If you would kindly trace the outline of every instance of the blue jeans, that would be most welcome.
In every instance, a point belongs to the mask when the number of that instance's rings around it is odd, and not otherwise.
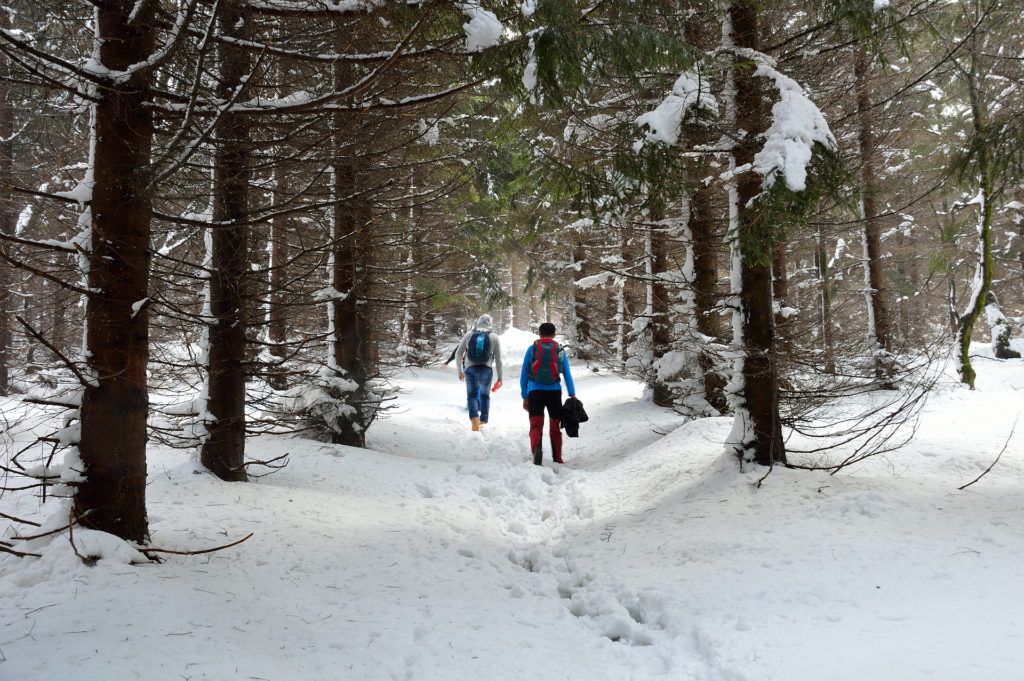
[[[464,371],[467,394],[467,402],[470,419],[479,415],[481,422],[487,422],[489,415],[490,393],[493,371],[491,367],[480,365],[472,365],[466,367]]]

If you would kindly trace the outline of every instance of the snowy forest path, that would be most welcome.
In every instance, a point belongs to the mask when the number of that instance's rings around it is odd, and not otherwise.
[[[403,566],[453,598],[447,605],[432,597],[402,613],[418,646],[431,642],[444,650],[431,623],[445,617],[476,620],[498,610],[518,622],[548,621],[554,635],[549,645],[569,642],[577,650],[602,649],[601,641],[621,643],[641,666],[667,672],[666,662],[652,647],[657,637],[665,637],[662,611],[665,598],[608,576],[596,577],[573,558],[572,538],[586,535],[599,542],[620,516],[629,516],[651,505],[663,484],[644,478],[644,466],[629,466],[628,459],[685,422],[685,418],[643,400],[641,384],[573,363],[576,392],[584,402],[591,420],[581,425],[579,438],[564,438],[565,465],[552,463],[545,432],[545,464],[533,466],[528,445],[528,421],[519,392],[517,367],[506,363],[504,387],[492,394],[490,420],[480,433],[471,432],[464,387],[453,370],[434,367],[407,370],[392,380],[399,390],[392,409],[368,431],[366,451],[322,443],[293,454],[288,467],[257,484],[287,490],[290,498],[331,492],[341,524],[342,508],[357,500],[359,523],[382,526],[384,543],[397,542],[390,572]],[[263,438],[266,458],[285,453],[296,441],[292,438]],[[351,561],[350,549],[337,548],[338,561]],[[453,612],[469,601],[481,613]],[[387,598],[407,601],[413,596],[394,593]],[[619,469],[639,477],[617,478]],[[394,503],[390,510],[377,505],[386,499]],[[412,666],[423,664],[422,658],[407,661]],[[486,630],[495,625],[479,623],[475,627]]]
[[[493,395],[492,418],[482,434],[471,433],[463,388],[454,370],[435,367],[398,374],[395,407],[369,430],[366,450],[291,436],[259,436],[247,441],[250,458],[266,460],[288,453],[288,467],[249,483],[226,483],[206,473],[177,450],[150,444],[147,498],[153,546],[181,550],[208,548],[254,533],[251,539],[221,552],[173,557],[163,563],[132,565],[83,527],[74,531],[76,546],[103,557],[90,567],[75,557],[64,537],[28,546],[43,558],[1,560],[0,680],[74,677],[80,681],[132,678],[143,668],[155,679],[199,679],[477,681],[481,678],[738,681],[820,678],[854,681],[864,678],[1016,680],[1023,663],[1018,603],[1024,602],[1024,538],[1020,533],[1024,447],[1017,432],[999,462],[976,486],[956,489],[988,468],[1007,441],[1024,383],[1024,363],[995,365],[1002,373],[982,372],[975,392],[953,383],[935,391],[911,447],[837,474],[779,468],[740,472],[722,444],[732,425],[728,417],[689,421],[644,399],[639,384],[573,363],[577,392],[591,417],[576,439],[566,439],[565,464],[533,465],[528,453],[527,424],[513,364],[506,362],[503,388]],[[24,517],[38,511],[36,500],[4,496],[3,512]],[[59,500],[50,500],[42,512],[62,524]]]

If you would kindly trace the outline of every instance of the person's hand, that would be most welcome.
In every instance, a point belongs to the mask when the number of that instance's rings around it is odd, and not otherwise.
[[[527,411],[529,411],[528,399],[523,399],[523,409]]]
[[[497,391],[502,385],[502,381],[498,380],[494,385],[491,390],[492,393]]]
[[[569,396],[570,398],[574,398],[577,396],[574,394],[570,394]]]
[[[465,375],[464,373],[460,371],[458,375],[458,377],[460,381],[464,381],[465,377]]]

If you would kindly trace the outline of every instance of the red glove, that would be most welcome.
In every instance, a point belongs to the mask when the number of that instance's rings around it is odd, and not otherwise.
[[[491,390],[492,393],[498,390],[502,385],[502,381],[498,380],[494,385]]]

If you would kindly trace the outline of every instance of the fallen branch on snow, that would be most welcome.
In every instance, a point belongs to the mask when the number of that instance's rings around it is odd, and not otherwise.
[[[958,488],[959,490],[963,490],[977,482],[992,470],[1008,447],[1009,443],[1013,436],[1018,421],[1020,417],[1020,412],[1018,412],[1010,432],[1002,448],[994,461],[990,464],[986,470],[982,472],[979,476],[970,482]]]

